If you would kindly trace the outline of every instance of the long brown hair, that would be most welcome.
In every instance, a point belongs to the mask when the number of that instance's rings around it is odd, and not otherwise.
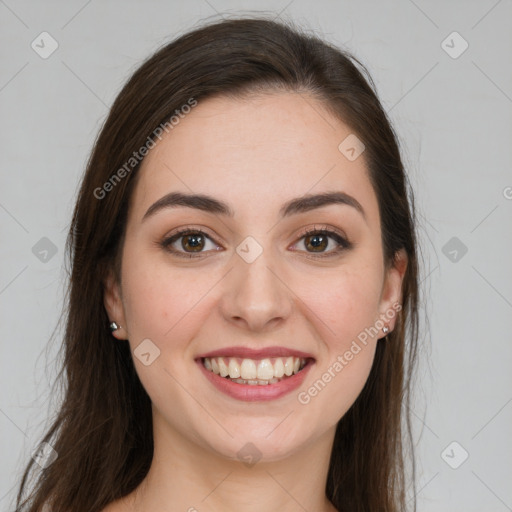
[[[127,213],[140,162],[127,164],[135,151],[156,139],[155,129],[165,124],[185,104],[217,95],[238,97],[249,92],[281,90],[312,95],[352,129],[366,146],[365,159],[380,208],[382,240],[386,265],[392,265],[397,251],[404,249],[409,259],[402,287],[402,308],[395,328],[377,348],[371,373],[358,399],[338,423],[329,467],[326,495],[340,512],[397,512],[416,507],[406,503],[407,443],[412,447],[408,410],[410,384],[418,343],[418,270],[413,197],[405,174],[396,137],[367,71],[353,56],[293,26],[259,18],[225,20],[197,28],[161,48],[134,73],[116,99],[95,144],[80,189],[67,241],[70,270],[62,377],[66,389],[59,412],[43,439],[59,454],[56,461],[41,471],[32,460],[25,469],[17,498],[18,511],[40,512],[47,503],[53,512],[96,512],[137,488],[149,470],[153,454],[151,403],[137,376],[128,343],[114,342],[108,329],[108,320],[103,301],[103,282],[110,268],[119,276],[119,264]],[[27,494],[31,474],[37,482]]]

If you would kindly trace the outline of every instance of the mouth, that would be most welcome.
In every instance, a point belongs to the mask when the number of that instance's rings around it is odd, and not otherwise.
[[[301,385],[309,371],[314,365],[316,360],[309,354],[280,347],[275,347],[258,350],[236,347],[230,349],[223,349],[208,353],[195,358],[196,363],[203,374],[216,389],[236,400],[249,401],[264,401],[277,399],[290,393]]]
[[[217,356],[219,357],[204,357],[199,360],[207,371],[241,385],[264,386],[276,384],[297,374],[304,369],[310,358],[306,358],[293,356],[255,359]]]

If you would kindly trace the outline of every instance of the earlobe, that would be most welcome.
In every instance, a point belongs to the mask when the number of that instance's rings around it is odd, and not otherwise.
[[[124,310],[121,297],[120,289],[120,285],[111,271],[109,271],[107,276],[104,281],[104,293],[103,297],[104,301],[104,305],[109,319],[109,325],[105,326],[106,329],[109,329],[113,336],[119,340],[123,340],[127,338],[126,324],[124,316]]]

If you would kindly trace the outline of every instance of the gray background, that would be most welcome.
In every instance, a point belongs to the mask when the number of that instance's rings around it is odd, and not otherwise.
[[[77,186],[93,141],[118,90],[140,62],[158,47],[203,19],[262,9],[310,28],[337,45],[345,45],[368,66],[401,140],[404,157],[416,195],[424,257],[422,272],[423,302],[430,321],[423,324],[422,361],[412,413],[418,453],[417,495],[420,512],[461,510],[495,512],[512,510],[512,385],[510,332],[512,315],[512,182],[511,163],[512,121],[512,4],[511,0],[451,1],[398,0],[394,1],[237,1],[215,0],[131,2],[115,1],[0,1],[1,56],[0,91],[2,162],[0,193],[1,253],[0,282],[1,324],[0,467],[0,510],[12,510],[13,489],[22,466],[38,444],[52,398],[50,385],[56,373],[62,330],[49,341],[60,317],[65,279],[63,266],[64,240]],[[32,40],[47,52],[51,41],[38,36],[45,30],[58,42],[58,49],[45,60],[31,48]],[[464,42],[455,31],[470,45],[463,54]]]

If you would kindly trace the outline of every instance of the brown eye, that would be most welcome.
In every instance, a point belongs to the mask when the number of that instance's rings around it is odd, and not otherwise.
[[[181,245],[184,250],[188,252],[199,252],[203,249],[205,244],[205,240],[203,235],[198,233],[190,234],[180,237],[182,238]]]
[[[216,251],[221,250],[221,247],[214,242],[211,237],[203,232],[190,229],[184,229],[160,242],[160,244],[165,250],[177,256],[188,257],[188,258],[204,256],[212,251]]]
[[[328,237],[323,234],[315,234],[313,235],[309,235],[305,237],[305,244],[306,248],[312,252],[323,252],[327,248],[328,244]]]
[[[295,250],[299,250],[308,254],[315,255],[315,257],[327,257],[336,256],[344,251],[352,248],[353,244],[336,232],[328,229],[315,229],[306,232],[295,245],[298,246]]]

